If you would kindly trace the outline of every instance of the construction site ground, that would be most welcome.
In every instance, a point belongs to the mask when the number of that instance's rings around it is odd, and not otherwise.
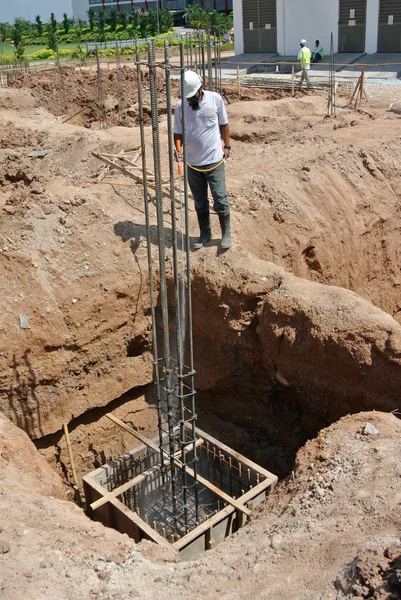
[[[174,555],[147,541],[136,546],[130,539],[89,519],[73,501],[72,472],[62,423],[68,424],[78,477],[135,446],[137,441],[104,416],[109,411],[150,438],[156,434],[157,419],[152,381],[151,330],[142,186],[112,170],[99,182],[104,165],[91,152],[117,153],[139,147],[138,110],[134,69],[123,68],[128,122],[119,126],[115,73],[103,77],[108,127],[100,130],[96,105],[96,74],[67,71],[64,80],[69,115],[80,113],[64,124],[56,71],[37,73],[0,92],[0,307],[0,598],[6,600],[139,599],[259,600],[396,599],[401,597],[401,423],[399,419],[401,376],[400,230],[401,226],[401,87],[371,85],[368,101],[355,111],[346,96],[337,96],[337,119],[326,118],[327,98],[325,94],[242,88],[239,96],[236,84],[223,85],[234,148],[225,168],[232,211],[233,248],[221,254],[217,216],[212,216],[213,242],[192,255],[193,310],[198,426],[279,476],[279,485],[242,530],[194,562],[177,563]],[[162,146],[167,144],[166,113],[161,93],[159,102]],[[152,249],[156,268],[156,213],[151,204]],[[167,234],[171,223],[168,198],[165,207]],[[198,232],[193,209],[190,214],[193,237]],[[34,150],[47,150],[45,157],[28,157]],[[151,158],[151,131],[145,135]],[[169,171],[165,154],[163,172]]]

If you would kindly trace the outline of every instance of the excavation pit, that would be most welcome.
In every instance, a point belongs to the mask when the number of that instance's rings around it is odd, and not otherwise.
[[[163,479],[159,452],[147,445],[141,446],[129,452],[83,477],[86,501],[94,517],[105,525],[127,534],[137,542],[146,539],[174,550],[182,560],[191,560],[222,541],[243,526],[255,507],[266,498],[277,482],[277,477],[201,430],[197,429],[198,516],[193,509],[189,510],[188,531],[184,528],[182,510],[173,511],[170,482]],[[195,480],[187,473],[190,494],[193,494]],[[177,506],[183,508],[182,498],[177,497]],[[183,478],[183,472],[178,469],[176,479]],[[188,498],[188,506],[194,506],[193,498]],[[157,440],[152,440],[153,445],[157,445]]]

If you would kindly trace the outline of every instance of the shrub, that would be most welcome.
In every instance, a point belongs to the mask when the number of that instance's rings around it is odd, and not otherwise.
[[[29,57],[31,61],[40,60],[54,59],[56,58],[56,54],[53,50],[46,48],[33,53]]]
[[[98,51],[98,56],[101,57],[110,57],[115,56],[115,49],[111,48],[107,48],[99,50]]]
[[[68,49],[59,49],[58,51],[59,57],[70,57],[72,53],[72,51]]]
[[[75,50],[71,52],[71,58],[74,59],[78,59],[82,61],[85,60],[86,56],[86,51],[81,48],[80,50]]]

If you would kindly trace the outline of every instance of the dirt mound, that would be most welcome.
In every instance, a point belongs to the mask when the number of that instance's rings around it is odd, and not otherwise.
[[[28,89],[20,89],[18,95],[14,94],[11,89],[4,88],[0,88],[0,108],[6,110],[14,109],[21,110],[31,110],[39,107],[39,102],[34,97]]]
[[[322,115],[327,107],[327,98],[316,96],[311,97],[307,96],[303,96],[295,100],[291,98],[273,99],[270,103],[264,100],[241,101],[229,107],[230,118],[236,121],[239,119],[246,123],[253,123],[258,121],[265,122],[274,117],[291,117],[295,118],[316,116],[322,119]]]
[[[33,147],[35,148],[39,146],[43,143],[44,136],[43,133],[30,131],[17,127],[11,122],[1,124],[2,135],[0,141],[0,148],[14,149],[15,148],[26,147],[26,149]]]
[[[229,107],[228,112],[239,110],[231,118],[231,130],[238,141],[233,144],[233,161],[227,164],[229,190],[234,208],[237,212],[236,232],[253,254],[280,265],[299,276],[332,285],[338,285],[355,291],[399,319],[398,232],[400,226],[399,171],[396,163],[401,153],[401,145],[394,128],[394,115],[378,108],[370,108],[372,115],[355,113],[347,108],[338,109],[338,121],[308,115],[308,111],[300,118],[269,117],[266,122],[245,123],[250,111],[246,102],[244,112],[240,115],[240,104]],[[268,114],[277,102],[260,109]],[[288,99],[284,105],[298,102]],[[258,236],[253,235],[257,226]]]
[[[125,66],[118,70],[113,68],[109,70],[102,64],[100,82],[96,71],[80,71],[75,68],[63,67],[61,73],[56,69],[38,72],[23,76],[12,84],[14,89],[27,89],[39,105],[55,115],[70,115],[69,123],[88,127],[98,127],[102,107],[107,120],[107,125],[111,126],[119,124],[119,101],[123,105],[126,112],[125,125],[135,124],[138,117],[138,110],[137,77],[136,68]],[[143,71],[144,99],[144,111],[148,120],[151,111],[148,98],[149,92],[149,80],[148,73]],[[157,72],[157,85],[159,92],[165,87],[163,73]],[[160,98],[159,107],[161,114],[165,113],[165,103]],[[177,84],[173,81],[172,88],[177,90]]]
[[[259,87],[250,85],[242,85],[238,92],[238,85],[233,83],[224,81],[224,86],[222,90],[222,95],[228,105],[230,105],[238,102],[257,101],[271,101],[292,98],[292,91],[289,89],[273,89],[263,86]],[[307,91],[295,89],[294,97],[297,99],[303,98]]]
[[[268,426],[270,405],[278,400],[276,393],[281,390],[296,391],[297,410],[302,409],[302,427],[314,435],[319,428],[347,413],[357,410],[393,410],[399,407],[399,383],[401,379],[401,327],[395,320],[352,292],[299,279],[254,258],[252,271],[246,267],[252,259],[244,253],[241,257],[214,261],[204,258],[194,263],[193,293],[195,342],[197,369],[197,388],[222,396],[225,413],[235,420],[242,418],[235,397],[239,395],[239,405],[245,396],[256,394],[259,404],[259,422]],[[205,332],[205,321],[209,325]],[[243,418],[250,418],[248,412]]]
[[[11,424],[0,411],[0,461],[2,464],[1,470],[2,474],[14,486],[20,486],[33,493],[45,496],[52,496],[62,499],[67,499],[67,490],[60,479],[44,459],[37,451],[25,432]]]
[[[19,439],[7,459],[0,441],[0,458],[3,489],[8,491],[0,495],[2,526],[0,534],[0,589],[3,597],[20,598],[28,592],[34,598],[54,599],[130,597],[151,600],[215,599],[236,600],[296,598],[300,600],[360,597],[393,600],[398,597],[400,549],[400,467],[399,442],[401,422],[393,416],[375,412],[346,417],[323,431],[299,452],[293,475],[282,483],[248,524],[233,537],[192,563],[174,564],[153,562],[173,559],[148,543],[135,546],[129,538],[88,520],[74,504],[37,494],[26,481],[27,473],[41,460],[26,437],[6,423],[7,437]],[[25,456],[27,451],[31,460],[19,462],[18,455]]]

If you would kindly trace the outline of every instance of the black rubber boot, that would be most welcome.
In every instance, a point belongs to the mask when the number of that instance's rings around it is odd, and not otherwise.
[[[197,215],[200,232],[200,237],[194,242],[193,247],[195,249],[199,249],[205,244],[210,241],[212,236],[211,232],[210,219],[210,215],[209,211],[205,211],[201,212],[198,212]]]
[[[232,244],[230,228],[230,214],[224,215],[219,214],[219,219],[222,233],[221,248],[226,249],[230,248]]]

